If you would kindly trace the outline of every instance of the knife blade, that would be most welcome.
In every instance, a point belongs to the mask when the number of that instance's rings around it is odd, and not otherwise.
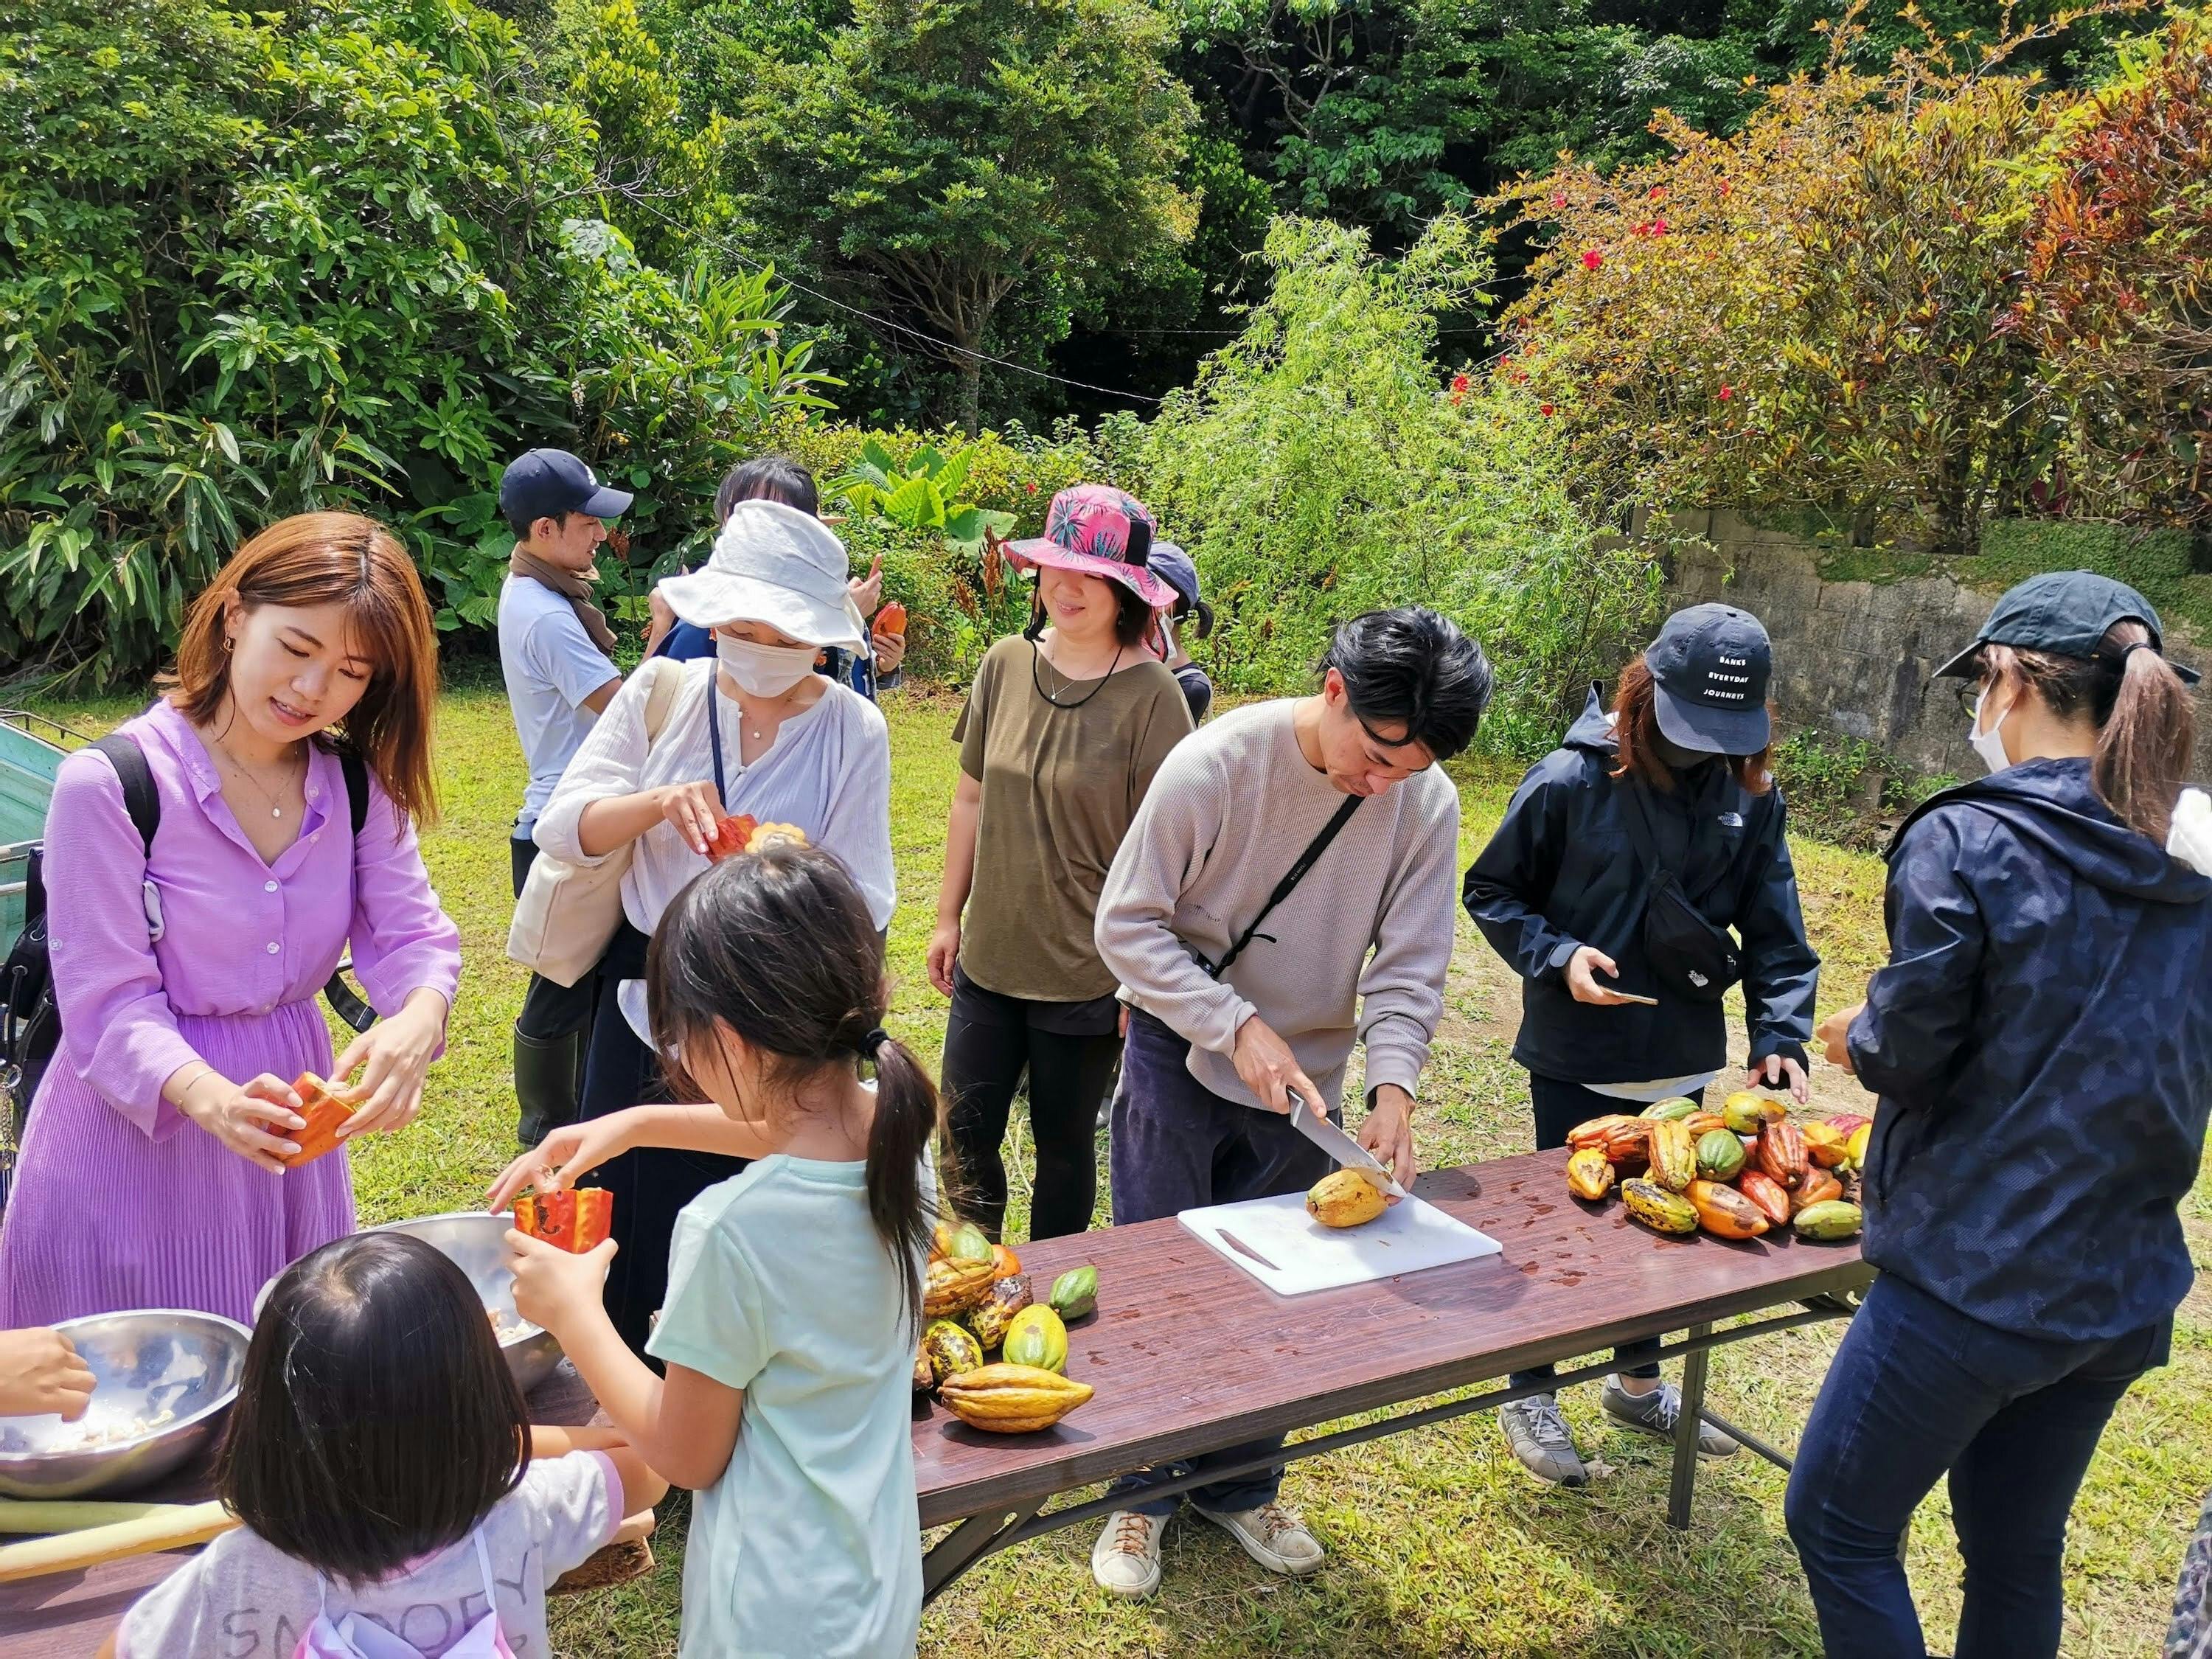
[[[1307,1101],[1294,1090],[1291,1091],[1293,1106],[1289,1115],[1293,1127],[1339,1164],[1357,1171],[1387,1194],[1401,1198],[1409,1196],[1382,1163],[1328,1119],[1313,1109]]]
[[[1226,1229],[1216,1229],[1219,1237],[1243,1255],[1273,1272],[1281,1271],[1273,1262]]]

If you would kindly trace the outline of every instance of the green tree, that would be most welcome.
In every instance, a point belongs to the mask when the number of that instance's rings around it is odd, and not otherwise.
[[[1164,23],[1140,0],[862,0],[822,58],[795,62],[761,56],[734,166],[744,213],[851,298],[922,325],[957,371],[957,418],[971,434],[979,425],[981,372],[1002,308],[1018,299],[1046,337],[1065,335],[1068,307],[1128,264],[1191,235],[1197,204],[1174,182],[1194,114],[1189,97],[1164,64],[1170,42]]]
[[[1273,287],[1238,341],[1207,359],[1194,387],[1171,396],[1145,444],[1142,489],[1200,565],[1219,619],[1201,651],[1219,679],[1241,690],[1279,690],[1303,684],[1334,623],[1370,608],[1418,601],[1445,611],[1491,646],[1501,674],[1500,698],[1485,731],[1491,745],[1522,753],[1549,744],[1577,689],[1613,666],[1605,659],[1647,622],[1659,590],[1649,550],[1600,537],[1570,494],[1554,435],[1525,395],[1457,377],[1444,385],[1432,363],[1437,314],[1475,304],[1490,272],[1468,220],[1445,215],[1396,263],[1373,257],[1365,233],[1315,220],[1278,220],[1264,254]]]

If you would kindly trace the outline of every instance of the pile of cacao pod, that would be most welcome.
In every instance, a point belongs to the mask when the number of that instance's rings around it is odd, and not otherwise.
[[[1730,1094],[1716,1114],[1682,1097],[1656,1102],[1638,1115],[1609,1115],[1580,1124],[1568,1134],[1567,1182],[1575,1197],[1601,1205],[1617,1191],[1632,1218],[1662,1234],[1686,1236],[1702,1231],[1723,1238],[1743,1240],[1784,1230],[1802,1238],[1825,1241],[1853,1238],[1861,1231],[1860,1182],[1871,1121],[1856,1115],[1792,1120],[1784,1104],[1753,1091]]]
[[[1024,1433],[1050,1427],[1092,1396],[1091,1388],[1065,1376],[1069,1352],[1066,1321],[1084,1317],[1096,1309],[1097,1271],[1090,1265],[1068,1270],[1055,1280],[1044,1303],[1034,1302],[1030,1280],[1013,1250],[994,1243],[973,1224],[945,1222],[935,1229],[924,1286],[925,1330],[915,1364],[913,1384],[916,1393],[934,1391],[947,1407],[969,1425],[994,1432]],[[989,1363],[992,1350],[1000,1352],[999,1363]]]

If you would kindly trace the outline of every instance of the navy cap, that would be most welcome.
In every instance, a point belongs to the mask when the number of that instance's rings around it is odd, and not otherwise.
[[[2154,649],[2163,652],[2162,629],[2156,611],[2140,592],[2126,584],[2090,571],[2047,572],[2018,584],[2002,596],[1972,645],[1936,670],[1936,677],[1976,677],[1983,648],[1991,643],[2082,660],[2096,655],[2111,628],[2122,621],[2135,620],[2148,628]],[[2168,665],[2187,684],[2197,684],[2201,678],[2197,671],[2168,659]]]
[[[1198,606],[1200,592],[1199,577],[1194,562],[1187,553],[1174,543],[1155,542],[1150,551],[1147,562],[1151,569],[1168,582],[1182,601],[1180,610],[1187,611]]]
[[[1756,755],[1767,748],[1772,731],[1766,702],[1771,671],[1771,646],[1765,627],[1751,614],[1721,604],[1705,604],[1680,611],[1669,617],[1644,656],[1655,684],[1655,714],[1661,733],[1672,743],[1697,751],[1742,756]]]
[[[618,516],[633,504],[633,495],[601,485],[590,468],[577,456],[559,449],[540,448],[529,451],[508,465],[502,476],[500,489],[501,512],[511,521],[534,523],[538,518],[579,513],[602,519]]]

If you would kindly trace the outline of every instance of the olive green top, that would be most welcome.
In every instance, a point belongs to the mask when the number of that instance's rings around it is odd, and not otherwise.
[[[1081,1003],[1109,994],[1116,989],[1115,975],[1100,961],[1093,939],[1094,913],[1106,874],[1160,763],[1192,726],[1187,704],[1173,673],[1156,659],[1123,668],[1101,680],[1067,680],[1024,638],[1014,635],[995,643],[982,661],[952,737],[962,745],[961,769],[981,785],[975,876],[963,921],[959,963],[968,977],[988,990],[1038,1001]]]

